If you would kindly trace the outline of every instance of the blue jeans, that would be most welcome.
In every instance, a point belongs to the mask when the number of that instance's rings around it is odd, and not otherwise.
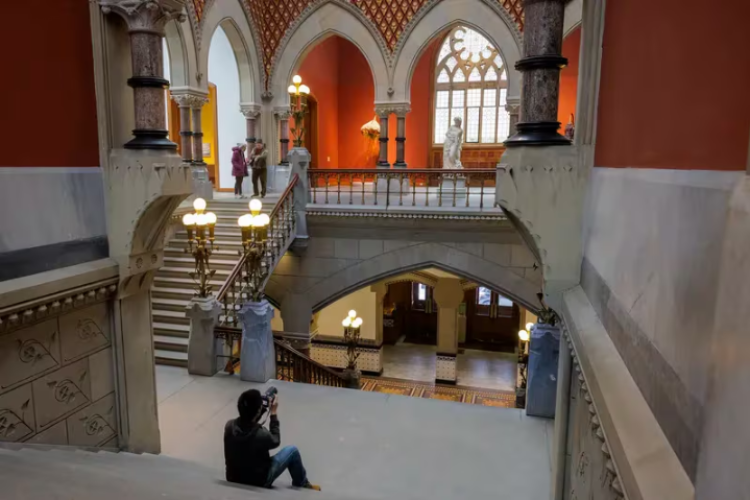
[[[270,488],[275,480],[287,469],[292,477],[292,486],[299,487],[305,486],[308,482],[305,469],[303,465],[300,453],[296,446],[286,446],[271,458],[272,463],[268,474],[268,478],[265,486]]]

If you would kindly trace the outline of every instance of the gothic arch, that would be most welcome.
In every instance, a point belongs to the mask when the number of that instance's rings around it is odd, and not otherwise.
[[[202,90],[208,92],[208,59],[211,41],[216,30],[220,27],[224,30],[231,45],[236,59],[240,77],[240,96],[242,103],[257,103],[261,101],[262,86],[260,76],[257,70],[259,63],[253,34],[239,0],[216,1],[209,10],[205,12],[201,24],[202,40],[198,62],[199,85]]]
[[[286,90],[295,71],[299,66],[307,53],[318,43],[329,36],[337,35],[353,43],[360,51],[368,62],[373,76],[375,89],[375,101],[388,100],[388,69],[383,51],[382,40],[368,23],[348,7],[343,7],[337,3],[328,2],[316,6],[302,15],[297,23],[291,27],[282,41],[276,56],[270,77],[270,90],[274,96],[274,104],[280,107],[289,105],[289,97]]]
[[[461,0],[442,0],[424,12],[403,34],[396,51],[393,74],[392,95],[391,100],[398,102],[410,102],[411,82],[414,71],[426,47],[438,37],[443,35],[448,29],[459,24],[465,25],[481,33],[495,46],[502,55],[508,70],[508,99],[520,98],[521,76],[514,66],[522,54],[521,35],[507,11],[499,3],[485,1],[465,2]]]
[[[190,71],[196,67],[190,62],[194,60],[195,51],[191,42],[193,37],[184,35],[187,23],[179,23],[173,20],[168,23],[165,28],[165,38],[169,53],[170,70],[171,76],[170,87],[173,89],[177,88],[188,87],[194,76]]]
[[[505,267],[476,256],[454,247],[450,247],[437,243],[428,242],[401,248],[358,263],[342,270],[320,281],[303,293],[311,303],[314,310],[318,310],[354,291],[390,277],[429,267],[438,268],[492,289],[496,290],[534,312],[539,311],[540,307],[536,294],[539,290],[539,285],[517,275]],[[277,298],[281,290],[277,288],[274,292]]]

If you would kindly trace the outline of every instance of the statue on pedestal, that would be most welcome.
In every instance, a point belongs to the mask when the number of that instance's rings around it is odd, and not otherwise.
[[[462,169],[461,156],[463,138],[462,121],[461,117],[455,117],[453,121],[454,124],[448,130],[445,137],[443,155],[443,169]]]

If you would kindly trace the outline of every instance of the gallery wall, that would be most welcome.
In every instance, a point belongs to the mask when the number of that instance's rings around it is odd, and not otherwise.
[[[565,39],[563,43],[563,56],[568,59],[568,65],[561,71],[560,80],[559,105],[558,112],[558,120],[561,124],[560,134],[564,132],[565,127],[569,121],[570,115],[576,113],[577,93],[578,89],[579,57],[581,37],[581,28],[579,27],[572,31]]]

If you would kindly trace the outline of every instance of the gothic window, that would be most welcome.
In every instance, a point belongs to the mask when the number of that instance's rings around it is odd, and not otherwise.
[[[506,109],[507,89],[508,85],[506,68],[499,52],[483,35],[467,27],[459,26],[450,31],[439,52],[435,75],[434,144],[443,144],[446,133],[455,117],[459,117],[463,120],[464,143],[500,144],[506,140],[509,133],[510,117]]]

